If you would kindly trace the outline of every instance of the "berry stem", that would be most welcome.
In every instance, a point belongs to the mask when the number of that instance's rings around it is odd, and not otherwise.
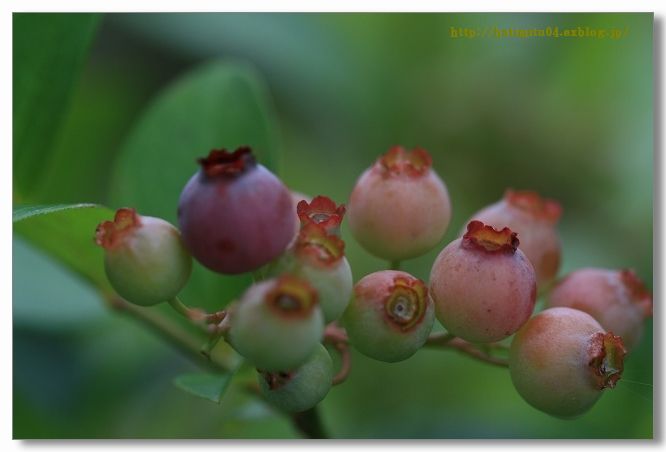
[[[339,371],[333,378],[332,385],[338,385],[345,381],[349,374],[351,369],[351,355],[349,349],[349,340],[346,331],[333,322],[326,327],[324,335],[324,341],[332,345],[340,355],[341,363]]]
[[[327,437],[322,425],[317,406],[300,413],[296,413],[291,416],[295,427],[302,433],[304,437],[311,439],[326,439]]]
[[[494,365],[501,367],[508,367],[508,360],[493,355],[489,352],[499,349],[506,349],[505,345],[497,343],[489,344],[484,344],[483,350],[479,347],[460,338],[454,336],[448,333],[432,334],[424,346],[430,347],[449,348],[454,349],[475,359]]]
[[[392,270],[400,270],[401,266],[401,261],[399,260],[395,260],[397,261],[390,261],[389,264],[389,269]]]

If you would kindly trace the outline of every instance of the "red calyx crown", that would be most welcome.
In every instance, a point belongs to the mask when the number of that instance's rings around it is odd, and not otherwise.
[[[505,193],[504,198],[509,204],[519,209],[531,214],[534,218],[545,220],[554,224],[558,221],[562,213],[562,209],[559,203],[555,200],[543,198],[535,191],[516,191],[508,188]]]
[[[236,177],[256,165],[256,161],[254,156],[250,147],[244,146],[238,148],[234,151],[230,152],[225,149],[215,149],[211,150],[208,156],[197,160],[201,166],[204,173],[208,178],[221,177]]]
[[[634,271],[630,269],[625,269],[620,271],[620,276],[623,283],[631,295],[632,301],[638,304],[642,309],[644,316],[648,317],[653,315],[653,307],[652,296],[643,283],[638,277]]]
[[[110,221],[104,221],[97,226],[94,239],[96,244],[108,250],[118,247],[123,241],[126,236],[141,225],[140,217],[133,208],[121,208],[116,211],[114,220]]]
[[[294,252],[297,257],[306,261],[314,266],[323,267],[331,267],[338,263],[344,256],[344,241],[334,234],[330,234],[318,224],[310,223],[302,227],[297,237],[294,247]]]
[[[410,177],[419,177],[424,175],[428,172],[432,165],[432,159],[428,152],[422,148],[418,148],[408,151],[401,146],[394,146],[377,160],[375,167],[379,169],[384,176],[388,177],[400,175],[406,175]]]
[[[600,389],[610,388],[614,388],[617,382],[621,377],[623,370],[624,359],[626,352],[622,339],[611,332],[605,333],[600,332],[593,335],[590,342],[589,354],[590,358],[588,365],[590,366],[596,386]]]
[[[513,232],[507,227],[499,231],[495,229],[490,225],[486,225],[480,221],[474,220],[467,225],[467,231],[463,236],[462,245],[467,248],[478,249],[490,253],[503,253],[514,254],[519,244],[517,233]]]
[[[301,223],[301,227],[305,227],[308,224],[314,224],[324,229],[329,233],[333,233],[339,236],[339,228],[346,211],[344,204],[336,205],[334,201],[325,196],[317,196],[309,203],[302,199],[297,205],[297,213]]]

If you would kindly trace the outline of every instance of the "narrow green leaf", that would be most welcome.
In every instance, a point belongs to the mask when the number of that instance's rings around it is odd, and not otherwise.
[[[96,226],[101,222],[113,218],[114,212],[103,206],[92,204],[78,204],[74,205],[36,206],[24,206],[15,208],[13,213],[14,223],[14,232],[32,245],[50,255],[81,276],[99,288],[105,290],[110,288],[103,267],[103,252],[101,248],[94,244],[93,239]]]
[[[92,14],[69,14],[15,13],[13,19],[13,167],[15,195],[26,198],[39,186],[38,182],[48,169],[57,134],[68,107],[68,102],[82,67],[98,21],[99,16]]]
[[[190,177],[198,171],[197,158],[207,155],[211,149],[224,147],[230,149],[247,144],[254,149],[259,162],[274,170],[279,162],[276,135],[272,122],[271,104],[264,86],[255,73],[246,67],[220,62],[212,62],[192,70],[163,91],[141,117],[119,154],[112,180],[110,196],[114,205],[135,207],[140,214],[160,217],[177,225],[176,212],[180,193]],[[190,281],[181,296],[187,303],[210,309],[219,309],[251,282],[250,276],[224,277],[207,270],[199,265],[195,265]]]
[[[219,404],[230,383],[233,374],[229,373],[221,374],[214,374],[198,373],[196,374],[186,374],[176,377],[173,381],[175,386],[195,396],[212,401]]]

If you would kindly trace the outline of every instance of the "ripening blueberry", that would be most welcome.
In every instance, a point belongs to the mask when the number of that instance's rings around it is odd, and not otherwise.
[[[305,280],[317,291],[319,304],[323,312],[325,323],[329,323],[336,320],[341,316],[348,304],[351,296],[353,281],[351,268],[344,254],[344,241],[337,236],[329,233],[319,224],[307,223],[301,229],[292,247],[275,262],[267,267],[266,272],[267,276],[276,276],[286,273],[299,277]]]
[[[333,373],[332,359],[324,346],[319,344],[306,362],[296,369],[287,371],[269,372],[262,370],[258,370],[259,375],[258,379],[261,391],[264,397],[272,404],[283,411],[292,413],[305,411],[313,407],[325,398],[332,385]]]
[[[287,247],[293,238],[296,224],[291,193],[277,177],[263,166],[256,163],[249,147],[242,147],[231,153],[224,150],[212,150],[208,157],[199,160],[201,168],[187,183],[181,194],[178,209],[178,218],[185,244],[196,259],[211,270],[225,274],[236,274],[255,270],[280,255]]]
[[[587,313],[572,308],[550,308],[541,312],[529,320],[514,337],[509,353],[509,368],[512,381],[519,394],[531,405],[537,409],[557,417],[572,418],[581,415],[592,407],[606,388],[613,388],[621,377],[624,357],[626,353],[621,338],[603,330],[602,326]]]
[[[598,268],[583,268],[570,273],[555,285],[548,297],[548,303],[550,307],[569,307],[586,312],[596,319],[601,325],[605,329],[621,336],[627,349],[631,350],[638,342],[642,334],[644,321],[648,317],[652,315],[652,297],[632,270],[614,270]]]
[[[303,279],[288,274],[251,285],[238,302],[233,304],[228,314],[230,327],[228,335],[229,342],[235,350],[258,368],[268,371],[279,371],[298,368],[309,357],[323,337],[324,327],[323,315],[319,306],[315,289]]]
[[[427,151],[419,148],[409,151],[397,146],[392,148],[360,176],[351,194],[348,206],[348,216],[349,226],[354,237],[368,252],[378,257],[391,261],[398,261],[419,256],[434,247],[445,234],[451,217],[451,206],[447,189],[442,180],[431,168],[432,160]]]
[[[351,344],[364,355],[384,362],[395,362],[404,360],[410,357],[424,345],[432,328],[434,320],[434,307],[426,286],[422,281],[405,272],[399,271],[387,270],[369,274],[360,280],[354,287],[352,299],[343,316],[343,323],[347,331]]]
[[[121,297],[134,304],[145,306],[149,306],[173,299],[185,285],[191,273],[192,259],[182,243],[180,234],[176,228],[162,219],[138,215],[134,209],[122,208],[116,212],[114,221],[106,221],[98,225],[95,234],[95,242],[104,248],[104,262],[106,274],[112,286]]]
[[[507,227],[499,231],[478,221],[468,223],[466,234],[461,238],[454,240],[440,252],[432,268],[430,276],[430,292],[435,304],[437,318],[449,332],[470,342],[483,343],[498,341],[511,335],[525,323],[533,311],[536,299],[536,277],[532,265],[518,247],[519,241],[516,234]]]
[[[537,283],[540,287],[551,282],[557,274],[560,265],[561,255],[561,246],[559,236],[556,227],[562,211],[561,207],[556,201],[540,197],[535,191],[515,191],[510,189],[505,192],[503,199],[484,208],[473,215],[470,220],[478,220],[499,230],[506,227],[517,233],[520,240],[520,250],[525,254],[532,264],[535,270],[537,278]]]

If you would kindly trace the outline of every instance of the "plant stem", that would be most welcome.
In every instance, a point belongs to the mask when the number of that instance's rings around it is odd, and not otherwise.
[[[397,261],[390,261],[389,265],[389,269],[392,270],[400,270],[401,265],[401,261],[399,260],[395,260]]]
[[[292,420],[295,426],[302,434],[305,438],[314,439],[326,439],[327,437],[322,425],[317,406],[316,406],[308,410],[300,413],[296,413],[292,415]]]
[[[479,348],[475,345],[448,333],[444,333],[430,336],[425,345],[429,347],[448,348],[456,350],[480,361],[501,367],[508,367],[508,360],[504,358],[500,358],[492,355],[486,351]],[[504,349],[505,347],[500,344],[485,344],[488,349]]]

